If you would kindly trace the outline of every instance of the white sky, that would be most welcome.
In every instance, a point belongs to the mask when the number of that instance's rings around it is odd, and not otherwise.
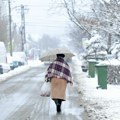
[[[21,4],[26,5],[26,8],[30,10],[26,11],[26,33],[30,33],[32,35],[41,37],[43,34],[47,34],[51,36],[57,36],[55,37],[65,36],[63,35],[67,34],[68,25],[67,24],[69,20],[63,13],[59,13],[62,11],[58,11],[58,14],[52,14],[52,10],[51,12],[50,9],[52,6],[51,0],[19,0],[21,1],[16,0],[19,2],[15,2],[11,4],[14,6],[20,6]],[[12,11],[13,18],[15,22],[20,23],[21,21],[20,14],[20,10],[16,10],[14,9]],[[17,7],[19,8],[15,8],[18,9],[21,7]]]

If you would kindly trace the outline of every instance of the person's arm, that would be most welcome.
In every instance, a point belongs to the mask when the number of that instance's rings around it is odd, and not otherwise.
[[[73,83],[72,77],[70,72],[71,79],[70,84],[72,87]]]
[[[69,75],[71,79],[69,83],[70,83],[71,87],[73,84],[72,75],[70,69],[70,67],[67,63],[69,70]]]
[[[45,81],[48,82],[50,81],[49,74],[50,74],[50,70],[52,67],[53,63],[51,63],[47,69],[47,71],[45,77]]]

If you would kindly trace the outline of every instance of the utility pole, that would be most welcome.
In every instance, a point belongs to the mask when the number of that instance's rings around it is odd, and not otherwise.
[[[10,0],[8,0],[9,12],[9,35],[10,47],[10,56],[12,56],[13,49],[12,46],[12,40],[11,27],[11,5]]]
[[[24,51],[24,45],[26,42],[26,37],[25,24],[25,8],[22,4],[21,7],[21,35],[22,47],[22,51]]]

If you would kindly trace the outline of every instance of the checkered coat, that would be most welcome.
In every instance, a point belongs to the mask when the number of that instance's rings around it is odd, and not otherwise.
[[[47,70],[47,74],[45,76],[46,80],[50,79],[54,77],[54,78],[58,78],[63,79],[67,81],[67,83],[72,83],[72,79],[69,66],[63,58],[60,57],[58,58],[54,61],[52,62],[54,63],[51,63]]]

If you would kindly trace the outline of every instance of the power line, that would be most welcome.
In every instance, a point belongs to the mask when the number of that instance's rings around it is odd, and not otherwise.
[[[34,7],[47,7],[48,9],[48,6],[54,5],[52,3],[50,4],[51,3],[45,5],[45,4],[40,5],[38,4],[39,5],[34,5],[28,4],[25,6]]]
[[[50,25],[38,24],[28,24],[26,23],[27,26],[31,26],[44,27],[48,27],[61,28],[68,28],[70,27],[64,26],[54,26]]]
[[[65,25],[65,26],[60,25],[60,23],[55,23],[59,25],[51,25],[51,23],[47,24],[36,23],[32,22],[26,22],[26,25],[29,26],[39,26],[37,27],[42,26],[50,27],[63,28],[68,28],[70,27]]]
[[[52,19],[48,21],[52,22],[56,22],[63,23],[69,22],[67,19],[66,21],[64,20],[65,21],[61,20],[62,21],[59,20]],[[37,21],[44,21],[48,18],[43,17],[39,17],[41,18],[34,17],[34,20]],[[30,22],[27,20],[27,19],[26,17],[26,21]],[[32,20],[33,20],[33,19],[32,18]]]
[[[55,23],[59,25],[57,25],[53,24],[55,25],[51,25],[51,23],[47,24],[38,23],[34,22],[25,22],[26,26],[32,26],[41,27],[39,26],[44,27],[49,27],[62,28],[69,28],[69,24],[68,26],[64,25],[66,26],[59,24],[61,23]],[[18,21],[17,24],[20,24]]]

